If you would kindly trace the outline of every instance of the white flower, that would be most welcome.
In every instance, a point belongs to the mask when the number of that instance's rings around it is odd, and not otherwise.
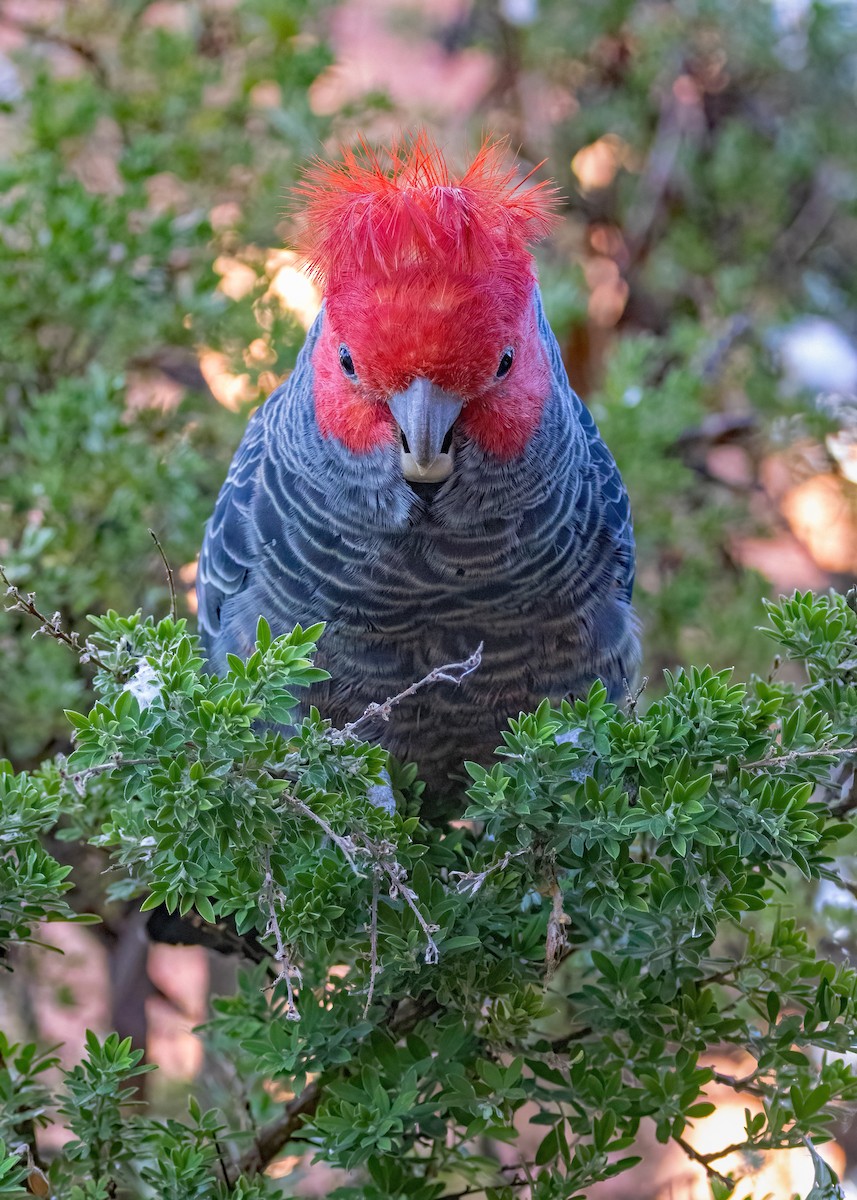
[[[148,708],[159,695],[160,689],[160,682],[156,672],[149,662],[143,658],[139,663],[136,673],[124,686],[123,691],[131,692],[137,700],[141,709]]]

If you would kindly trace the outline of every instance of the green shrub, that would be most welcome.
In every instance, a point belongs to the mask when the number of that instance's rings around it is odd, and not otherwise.
[[[58,1105],[76,1137],[48,1167],[52,1186],[63,1194],[219,1196],[241,1176],[245,1196],[278,1194],[258,1170],[290,1142],[362,1177],[334,1195],[427,1200],[477,1189],[501,1200],[527,1182],[542,1200],[576,1197],[637,1160],[629,1153],[643,1120],[692,1154],[693,1124],[714,1109],[705,1088],[713,1079],[762,1102],[746,1119],[745,1151],[825,1142],[841,1107],[857,1099],[857,1078],[840,1055],[856,1049],[857,972],[818,955],[786,900],[791,878],[837,879],[832,849],[852,829],[857,617],[846,597],[799,595],[768,608],[767,633],[790,660],[807,668],[806,686],[694,668],[677,672],[645,713],[617,711],[598,683],[587,697],[512,720],[492,769],[471,764],[465,828],[432,828],[420,823],[414,772],[391,766],[400,804],[393,816],[370,803],[388,756],[358,739],[360,724],[336,731],[314,711],[289,734],[279,733],[301,690],[321,674],[310,662],[320,626],[275,639],[260,620],[255,654],[220,680],[207,674],[183,620],[105,615],[78,651],[95,664],[96,703],[88,713],[69,712],[75,750],[28,775],[4,767],[0,933],[10,946],[28,939],[38,919],[68,919],[66,874],[40,846],[39,835],[53,828],[104,850],[114,865],[110,893],[226,929],[249,958],[234,995],[216,1000],[204,1036],[240,1077],[257,1132],[231,1103],[204,1115],[193,1101],[188,1121],[159,1121],[126,1107],[140,1055],[115,1037],[87,1040],[87,1056],[50,1098],[37,1080],[47,1061],[32,1047],[5,1047],[0,1083],[7,1100],[0,1130],[15,1159]],[[544,1133],[535,1154],[510,1171],[484,1146],[521,1138],[514,1117],[528,1103]],[[753,1057],[754,1068],[737,1079],[708,1065],[706,1053],[731,1047]],[[718,1197],[732,1190],[714,1152],[702,1156]],[[818,1197],[838,1195],[833,1177],[818,1158]],[[272,1080],[295,1098],[278,1105],[265,1088]]]

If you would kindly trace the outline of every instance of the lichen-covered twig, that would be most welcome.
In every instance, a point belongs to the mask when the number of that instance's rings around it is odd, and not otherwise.
[[[850,745],[845,747],[823,746],[807,749],[788,751],[782,754],[774,754],[767,758],[753,762],[741,763],[741,769],[748,771],[759,770],[782,766],[799,759],[811,757],[832,757],[837,758],[857,754],[857,746]]]
[[[428,922],[419,909],[416,892],[408,885],[405,868],[392,857],[394,849],[389,843],[382,843],[374,848],[377,854],[376,861],[389,880],[389,893],[392,900],[400,895],[414,914],[426,939],[426,948],[424,958],[426,964],[432,965],[438,963],[439,949],[432,935],[439,930],[439,926]]]
[[[25,594],[9,580],[2,566],[0,566],[0,579],[6,588],[6,597],[12,599],[13,603],[6,606],[6,611],[18,611],[30,616],[41,623],[33,636],[44,634],[67,646],[77,654],[81,663],[91,662],[104,671],[115,674],[114,670],[99,658],[88,641],[81,643],[79,634],[75,632],[69,633],[62,628],[61,615],[58,611],[49,617],[38,609],[35,602],[37,595],[33,592]]]
[[[379,973],[378,956],[378,906],[380,890],[380,866],[376,863],[373,872],[373,886],[370,910],[370,921],[367,927],[370,939],[370,979],[363,1014],[364,1020],[368,1014],[374,997],[375,982]]]
[[[561,960],[567,942],[566,929],[569,923],[569,918],[564,910],[562,890],[556,877],[552,872],[549,892],[552,899],[551,911],[548,921],[545,953],[546,973],[547,979],[551,978]]]
[[[60,778],[71,783],[77,793],[83,797],[86,793],[86,786],[90,779],[100,774],[124,767],[143,766],[158,766],[159,760],[154,757],[125,759],[120,751],[115,751],[106,762],[92,765],[78,772],[68,772],[60,758]]]
[[[473,896],[480,890],[489,876],[495,872],[504,870],[512,859],[526,853],[526,848],[515,852],[506,851],[502,858],[497,860],[481,872],[470,871],[466,872],[454,871],[450,872],[450,879],[455,880],[454,887],[459,894]]]
[[[389,721],[393,709],[405,699],[426,687],[439,682],[448,682],[458,685],[481,665],[483,646],[482,642],[466,660],[437,667],[396,695],[389,697],[384,701],[371,703],[357,719],[345,725],[342,729],[335,732],[344,739],[353,738],[361,725],[373,719]]]
[[[287,990],[287,1000],[286,1019],[292,1021],[300,1021],[300,1015],[295,1000],[292,975],[298,973],[291,960],[277,917],[277,902],[280,894],[274,883],[269,852],[265,852],[265,874],[263,883],[262,898],[268,917],[266,935],[273,936],[276,944],[275,961],[279,964],[280,976],[285,982]]]
[[[360,850],[350,836],[337,834],[328,822],[301,800],[290,794],[284,794],[283,798],[297,811],[318,825],[343,854],[355,874],[361,874],[354,856]]]
[[[627,679],[623,679],[623,683],[626,693],[627,707],[626,709],[628,716],[636,722],[638,720],[637,711],[638,704],[641,696],[644,692],[648,685],[649,680],[648,676],[644,676],[635,690],[632,688],[630,683]]]

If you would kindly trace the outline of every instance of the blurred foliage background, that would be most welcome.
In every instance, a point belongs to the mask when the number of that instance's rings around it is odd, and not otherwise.
[[[766,672],[770,655],[757,631],[761,596],[804,587],[848,586],[857,570],[857,145],[857,6],[850,0],[78,0],[2,0],[0,20],[0,558],[13,579],[78,628],[87,612],[166,609],[167,589],[151,528],[177,571],[182,608],[191,607],[194,564],[203,528],[248,415],[289,370],[319,300],[289,250],[288,188],[310,155],[334,153],[360,131],[371,141],[424,122],[462,160],[487,129],[505,137],[526,171],[537,163],[562,189],[564,221],[539,258],[543,291],[574,384],[594,413],[631,492],[639,549],[638,596],[653,691],[663,668],[689,661]],[[86,673],[13,615],[0,615],[0,755],[28,767],[64,745],[63,707],[81,707]],[[29,1021],[57,1021],[56,1007],[76,1008],[68,975],[41,1017],[24,994],[8,1002]],[[114,974],[112,1026],[120,1024],[116,956],[123,942],[116,920],[102,940]],[[96,943],[83,940],[77,950],[85,963]]]

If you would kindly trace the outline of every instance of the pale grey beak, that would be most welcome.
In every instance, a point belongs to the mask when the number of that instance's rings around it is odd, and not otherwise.
[[[444,448],[445,439],[463,407],[462,398],[443,390],[424,378],[416,378],[405,391],[394,395],[389,401],[389,407],[404,436],[401,454],[402,470],[406,478],[423,482],[438,482],[449,477],[453,467],[452,447]]]

